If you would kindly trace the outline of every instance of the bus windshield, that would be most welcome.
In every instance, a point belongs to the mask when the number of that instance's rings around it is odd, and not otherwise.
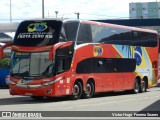
[[[33,21],[31,20],[29,21],[23,21],[19,26],[17,30],[16,34],[14,38],[13,44],[15,45],[26,46],[43,46],[52,45],[58,42],[59,42],[59,38],[62,26],[62,21],[54,20],[37,20]]]
[[[28,53],[12,51],[11,58],[12,58],[11,65],[11,75],[14,75],[19,77],[32,79],[32,78],[34,79],[38,78],[51,77],[49,76],[53,75],[53,73],[54,69],[53,71],[54,62],[50,60],[49,61],[48,54],[49,56],[49,51],[47,52],[32,53]]]

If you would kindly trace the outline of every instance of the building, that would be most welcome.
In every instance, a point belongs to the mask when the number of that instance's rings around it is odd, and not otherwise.
[[[4,33],[0,33],[0,42],[5,43],[12,42],[12,37],[11,37],[8,35]]]
[[[129,3],[129,15],[130,19],[144,19],[148,18],[146,19],[151,18],[160,18],[160,2],[139,2],[135,3]]]
[[[11,36],[13,35],[10,36],[4,33],[10,33],[10,34],[16,31],[17,28],[19,24],[18,22],[14,22],[12,23],[0,23],[0,42],[5,43],[12,42],[12,37]]]

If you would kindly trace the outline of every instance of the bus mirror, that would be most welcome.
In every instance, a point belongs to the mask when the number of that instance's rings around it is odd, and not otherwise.
[[[4,56],[4,49],[8,47],[12,46],[12,43],[7,43],[9,44],[6,44],[1,47],[0,48],[0,58],[1,60]]]
[[[61,48],[69,46],[74,43],[71,41],[67,42],[62,42],[58,44],[51,47],[49,53],[49,60],[53,60],[54,58],[55,51],[59,48]]]
[[[0,59],[4,58],[3,57],[3,51],[0,47]]]
[[[54,56],[54,48],[53,45],[50,49],[49,54],[49,60],[53,60]]]

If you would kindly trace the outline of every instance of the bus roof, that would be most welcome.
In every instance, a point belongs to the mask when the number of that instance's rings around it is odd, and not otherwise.
[[[75,21],[82,23],[93,24],[99,25],[112,27],[119,28],[129,29],[134,31],[134,30],[138,31],[149,32],[157,34],[159,33],[155,30],[140,28],[134,27],[121,25],[108,23],[94,21],[88,20],[83,20],[75,19],[71,19],[57,18],[47,18],[41,19],[43,18],[40,19],[36,18],[38,19],[34,19],[24,20],[27,21],[34,21],[38,20],[36,21],[47,20],[55,20],[64,22]]]
[[[113,27],[117,28],[121,28],[133,30],[147,32],[149,32],[158,34],[159,33],[155,30],[147,29],[134,27],[121,25],[108,23],[98,22],[94,21],[90,21],[84,20],[86,21],[82,21],[83,23],[94,24],[105,26]]]

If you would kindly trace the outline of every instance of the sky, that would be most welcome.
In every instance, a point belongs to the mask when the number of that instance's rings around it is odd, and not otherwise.
[[[45,18],[55,18],[56,16],[55,11],[58,11],[57,17],[60,18],[67,18],[76,19],[77,17],[78,16],[74,13],[80,13],[80,19],[96,20],[99,19],[114,19],[125,18],[129,18],[129,3],[136,2],[153,2],[160,1],[160,0],[44,0],[44,9],[45,15],[44,13]],[[10,22],[10,21],[14,22],[21,21],[25,19],[42,18],[42,0],[11,0],[11,18],[10,15],[10,0],[0,0],[0,22]]]

